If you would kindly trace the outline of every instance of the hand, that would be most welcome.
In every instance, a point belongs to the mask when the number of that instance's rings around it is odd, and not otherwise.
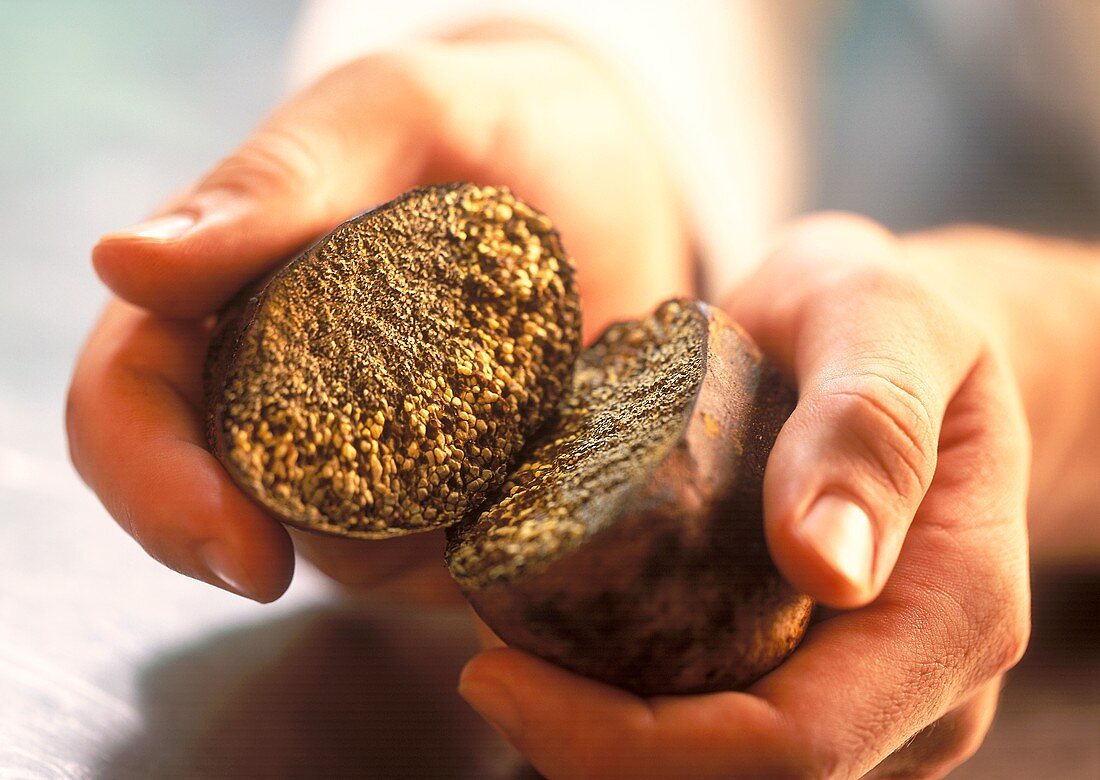
[[[72,379],[67,418],[71,452],[76,468],[123,527],[154,557],[178,571],[263,602],[279,597],[294,571],[292,541],[324,571],[353,588],[400,580],[406,594],[454,594],[441,562],[443,540],[439,532],[368,543],[289,533],[242,494],[206,449],[200,384],[211,313],[249,282],[340,221],[420,183],[464,179],[505,185],[554,217],[577,264],[588,336],[614,319],[641,314],[665,297],[691,292],[688,248],[673,192],[656,150],[620,86],[596,59],[537,30],[494,27],[384,55],[367,57],[334,72],[276,111],[244,145],[145,224],[103,237],[92,254],[97,272],[117,296],[89,338]]]
[[[872,770],[877,776],[940,777],[975,751],[990,724],[1003,674],[1023,654],[1029,631],[1028,549],[1025,522],[1030,440],[1021,402],[996,323],[953,303],[952,295],[928,285],[917,255],[876,225],[853,217],[825,214],[795,226],[729,304],[729,311],[798,382],[801,400],[777,440],[767,465],[764,496],[767,537],[773,558],[789,581],[837,611],[815,625],[788,661],[745,691],[644,700],[561,670],[515,650],[493,649],[473,659],[463,673],[459,691],[548,777],[858,777]]]

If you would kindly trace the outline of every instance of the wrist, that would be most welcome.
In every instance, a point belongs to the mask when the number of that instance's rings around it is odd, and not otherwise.
[[[1026,410],[1032,438],[1031,529],[1037,552],[1061,558],[1074,554],[1084,557],[1100,552],[1100,528],[1097,523],[1081,528],[1081,514],[1100,512],[1100,496],[1095,486],[1100,463],[1100,410],[1094,400],[1100,385],[1100,247],[985,227],[954,227],[907,236],[903,240],[920,276],[986,334],[988,345],[1010,365]]]

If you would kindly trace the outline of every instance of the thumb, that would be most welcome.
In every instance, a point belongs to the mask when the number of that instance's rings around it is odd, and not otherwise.
[[[244,144],[154,218],[140,225],[102,237],[93,250],[92,261],[101,279],[122,299],[167,316],[200,316],[215,310],[241,287],[338,222],[410,187],[427,167],[431,149],[428,136],[433,104],[408,57],[368,57],[336,70],[278,109]]]
[[[764,484],[765,521],[769,548],[776,563],[791,582],[830,607],[860,607],[877,597],[893,568],[910,524],[931,483],[936,464],[941,424],[948,404],[979,356],[981,340],[945,305],[924,289],[904,265],[900,243],[879,227],[852,217],[828,214],[797,225],[731,304],[731,312],[779,363],[793,371],[799,385],[799,401],[770,453]]]

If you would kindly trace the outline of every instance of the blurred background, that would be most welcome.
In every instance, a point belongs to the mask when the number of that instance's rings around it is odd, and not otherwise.
[[[0,778],[296,777],[486,777],[511,775],[513,763],[453,692],[458,671],[475,646],[461,612],[428,609],[412,615],[341,603],[312,572],[302,571],[284,600],[261,607],[176,575],[146,557],[111,521],[68,464],[63,428],[64,393],[75,355],[105,296],[87,260],[97,235],[136,222],[168,193],[208,167],[245,135],[284,91],[288,45],[299,8],[290,0],[27,2],[1,1],[0,136],[0,631]],[[1076,159],[1042,136],[1021,132],[1005,119],[1005,96],[952,76],[934,39],[936,18],[901,2],[857,2],[833,32],[820,75],[821,117],[814,134],[819,170],[808,207],[852,207],[901,230],[961,217],[1073,233],[1094,232],[1100,198]],[[1028,656],[1010,678],[995,727],[978,755],[955,778],[1100,778],[1100,585],[1085,572],[1036,572],[1035,638]],[[440,648],[429,660],[419,649]]]

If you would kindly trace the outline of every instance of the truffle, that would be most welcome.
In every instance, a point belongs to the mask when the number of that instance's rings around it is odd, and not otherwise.
[[[523,445],[552,412],[569,381],[580,338],[580,317],[572,266],[549,219],[503,189],[463,183],[420,188],[342,224],[226,309],[216,329],[208,357],[206,384],[210,442],[232,477],[246,492],[284,522],[313,531],[363,538],[398,536],[467,518],[504,479]]]
[[[449,528],[447,558],[450,571],[479,615],[504,641],[578,673],[646,695],[740,689],[778,665],[802,638],[812,603],[788,585],[770,561],[763,534],[762,481],[769,450],[795,402],[795,393],[752,343],[719,312],[698,301],[671,300],[643,321],[616,324],[578,358],[571,388],[559,408],[559,417],[527,447],[519,464],[479,518]]]

